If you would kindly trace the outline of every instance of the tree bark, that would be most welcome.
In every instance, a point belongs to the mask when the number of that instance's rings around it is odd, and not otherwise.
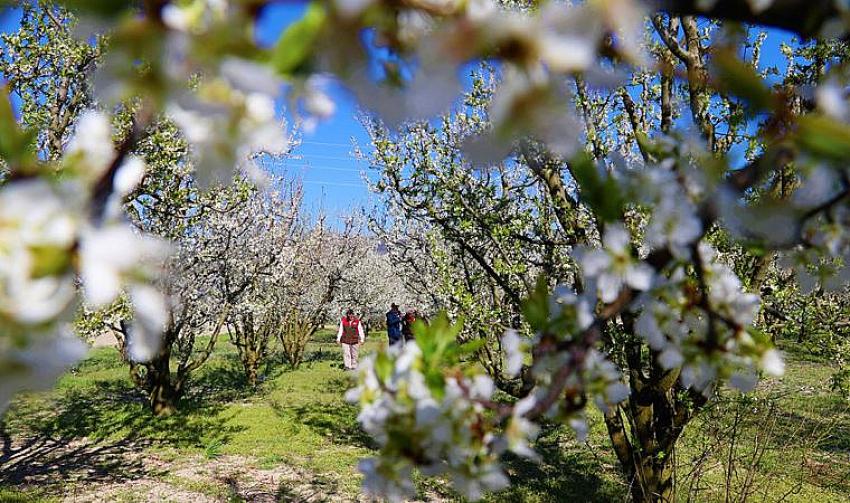
[[[180,382],[176,382],[170,370],[171,344],[164,344],[158,353],[147,365],[147,385],[150,408],[155,416],[168,416],[176,411],[178,402],[182,393],[182,386]]]
[[[623,473],[630,486],[632,500],[637,503],[668,503],[675,500],[673,454],[678,440],[685,427],[708,400],[703,394],[683,387],[679,380],[680,369],[665,370],[657,364],[657,354],[651,351],[646,355],[636,343],[626,347],[626,362],[628,369],[630,393],[628,400],[605,413],[605,424]],[[623,321],[627,331],[633,332],[632,320],[624,316]]]
[[[153,383],[149,393],[150,407],[154,415],[163,417],[168,416],[176,412],[179,398],[177,391],[172,384],[170,380],[165,379]]]
[[[639,467],[640,474],[638,478],[642,483],[640,484],[636,483],[632,485],[632,498],[635,503],[672,503],[674,500],[673,483],[673,467],[671,462],[667,458],[663,459],[649,459],[643,458]]]
[[[669,503],[674,501],[673,473],[674,469],[672,452],[681,430],[669,425],[655,425],[659,418],[654,412],[654,406],[650,405],[629,405],[634,410],[626,413],[631,421],[632,437],[628,434],[619,410],[615,409],[605,414],[605,421],[611,442],[625,476],[629,484],[632,501],[636,503]],[[658,442],[663,438],[665,442]],[[639,445],[634,445],[635,440]]]
[[[256,388],[258,381],[258,370],[260,362],[260,358],[257,353],[257,352],[247,347],[245,356],[243,358],[243,364],[249,386],[253,388]]]

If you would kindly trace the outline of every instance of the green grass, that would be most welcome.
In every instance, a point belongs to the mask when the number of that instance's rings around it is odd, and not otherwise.
[[[6,488],[0,487],[0,503],[53,503],[59,501],[58,497],[45,494],[45,491],[37,489],[25,490],[21,490],[13,488]]]
[[[211,463],[228,456],[246,460],[252,471],[291,467],[305,474],[304,483],[350,500],[358,493],[357,460],[372,453],[374,445],[356,424],[357,409],[343,400],[344,391],[352,385],[352,375],[342,371],[341,356],[332,331],[324,330],[309,344],[307,361],[295,371],[276,359],[264,369],[262,383],[256,391],[247,386],[234,350],[226,340],[221,340],[210,361],[195,374],[178,413],[166,418],[151,417],[143,397],[133,387],[113,347],[93,350],[87,359],[61,379],[54,391],[19,396],[6,416],[4,429],[14,437],[44,439],[70,445],[85,440],[93,446],[51,463],[34,456],[28,469],[48,475],[64,470],[60,462],[87,466],[91,478],[61,481],[49,475],[40,483],[23,485],[12,480],[0,489],[0,501],[54,501],[59,494],[114,476],[127,480],[150,476],[172,486],[218,498],[233,499],[227,485],[171,473],[170,467],[186,462]],[[736,466],[737,474],[752,474],[757,500],[773,501],[789,491],[786,501],[847,501],[850,488],[850,414],[846,403],[827,389],[830,370],[823,361],[792,353],[786,377],[765,382],[753,397],[764,400],[744,403],[731,398],[691,423],[677,451],[680,487],[688,480],[694,488],[695,501],[722,501],[725,475],[721,465],[729,458],[727,450],[709,448],[713,437],[734,419],[734,410],[748,411],[732,454],[745,461],[760,451],[757,463]],[[547,426],[536,445],[544,460],[537,464],[517,458],[506,458],[506,467],[514,486],[504,492],[487,497],[487,502],[622,501],[628,491],[619,474],[599,412],[591,409],[588,445],[579,445],[571,431],[561,426]],[[444,481],[420,480],[420,498],[457,499]],[[164,466],[159,472],[142,471],[130,453],[153,452]],[[386,339],[384,333],[374,333],[362,353],[373,351]],[[706,464],[699,480],[686,478],[700,457]],[[277,496],[283,500],[294,498],[282,484]],[[772,402],[769,416],[756,408]]]

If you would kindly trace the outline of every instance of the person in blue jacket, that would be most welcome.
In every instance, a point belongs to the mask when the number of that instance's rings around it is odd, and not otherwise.
[[[386,314],[387,328],[387,332],[390,346],[402,341],[403,343],[402,330],[402,315],[397,304],[393,303],[390,309]]]

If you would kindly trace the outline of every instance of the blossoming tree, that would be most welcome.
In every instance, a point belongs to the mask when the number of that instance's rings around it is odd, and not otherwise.
[[[781,373],[782,360],[765,335],[753,327],[760,299],[722,258],[721,234],[759,258],[756,269],[766,271],[775,252],[801,277],[829,289],[846,283],[848,174],[845,166],[850,149],[842,43],[850,25],[842,2],[792,0],[693,2],[590,0],[582,3],[510,2],[506,10],[488,0],[334,0],[309,2],[302,18],[287,28],[273,47],[258,46],[253,27],[269,2],[264,0],[146,0],[136,3],[69,0],[59,3],[88,20],[84,25],[109,38],[106,47],[87,35],[68,57],[85,74],[90,58],[100,58],[91,103],[86,88],[41,79],[40,66],[14,68],[20,81],[49,86],[51,107],[35,121],[19,121],[8,99],[0,105],[0,152],[7,174],[0,190],[0,323],[0,402],[26,386],[44,385],[83,353],[68,327],[80,299],[101,307],[126,294],[135,315],[128,342],[137,361],[149,359],[160,348],[158,335],[175,311],[154,285],[166,245],[131,229],[122,205],[153,168],[140,153],[165,114],[188,143],[193,181],[203,186],[232,178],[234,168],[257,174],[250,160],[260,152],[285,151],[287,138],[274,115],[274,101],[286,80],[290,108],[311,121],[334,111],[321,86],[326,73],[335,74],[389,127],[446,112],[464,86],[457,71],[474,61],[493,61],[499,70],[491,92],[469,116],[470,127],[447,135],[432,156],[417,153],[428,177],[455,176],[443,199],[471,185],[493,196],[462,215],[451,246],[465,246],[457,237],[483,223],[504,232],[489,243],[480,231],[463,253],[505,292],[519,291],[510,304],[522,307],[524,338],[512,331],[500,339],[507,356],[504,371],[531,379],[514,405],[493,402],[493,379],[463,362],[481,343],[459,344],[460,328],[440,319],[402,351],[381,352],[363,366],[360,385],[350,396],[362,404],[361,423],[382,445],[377,458],[363,462],[367,490],[399,500],[412,491],[411,470],[447,475],[470,499],[508,483],[498,461],[505,450],[533,457],[529,444],[541,416],[568,422],[581,432],[583,407],[592,400],[604,409],[615,448],[627,474],[636,478],[635,500],[669,501],[671,488],[662,456],[626,458],[641,451],[662,454],[691,409],[670,397],[674,390],[695,397],[710,395],[720,380],[751,388],[758,372]],[[741,23],[784,29],[813,41],[804,80],[779,82],[750,64],[756,50]],[[495,217],[511,193],[522,201],[508,208],[519,220],[515,229]],[[533,226],[531,264],[522,265],[515,245]],[[625,408],[636,422],[633,444],[615,424]],[[602,350],[609,341],[625,341],[625,366]],[[643,421],[671,423],[663,437],[641,434]],[[48,6],[32,14],[62,25],[59,9]],[[731,148],[747,137],[745,165],[735,164]],[[48,135],[29,127],[55,121],[59,127]],[[535,288],[528,280],[539,271],[545,277]],[[90,103],[108,112],[78,112]],[[688,121],[679,116],[679,103],[687,103]],[[377,151],[391,151],[380,137]],[[548,243],[554,225],[558,241]]]

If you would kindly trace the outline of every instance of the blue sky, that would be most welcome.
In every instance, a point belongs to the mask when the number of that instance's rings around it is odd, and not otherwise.
[[[368,144],[366,132],[356,119],[357,106],[352,96],[339,85],[331,84],[329,90],[337,106],[335,115],[330,119],[319,124],[313,132],[300,132],[300,145],[294,152],[296,157],[273,167],[273,171],[298,176],[303,180],[307,205],[313,208],[320,207],[333,216],[360,205],[368,204],[369,192],[361,174],[368,171],[367,164],[353,159],[351,155],[355,142],[365,148]],[[300,18],[307,2],[273,3],[264,10],[257,27],[257,38],[259,43],[268,46],[273,44],[287,25]],[[20,21],[20,12],[16,9],[0,9],[0,32],[17,31]],[[284,112],[291,125],[293,118]]]
[[[355,143],[366,148],[369,143],[365,131],[356,118],[357,106],[352,96],[339,84],[330,84],[329,91],[337,106],[336,112],[332,118],[319,124],[312,132],[300,131],[300,144],[294,153],[294,157],[271,167],[272,171],[300,177],[304,184],[307,205],[316,208],[320,207],[330,214],[339,214],[359,205],[369,204],[370,196],[363,175],[373,176],[366,163],[354,159],[351,155]],[[271,3],[263,11],[258,23],[256,35],[259,44],[270,47],[289,24],[301,17],[307,4],[297,0],[292,2]],[[769,65],[784,66],[779,50],[781,42],[790,42],[790,35],[771,29],[763,49],[762,67]],[[19,11],[11,9],[2,9],[0,28],[3,32],[17,30],[20,18]],[[283,112],[292,124],[292,117],[284,110]]]
[[[368,172],[367,164],[354,160],[351,155],[354,142],[365,148],[369,143],[364,129],[356,119],[357,106],[352,96],[342,86],[332,84],[328,89],[337,106],[336,112],[332,118],[319,124],[312,132],[301,131],[301,145],[295,150],[296,158],[284,162],[280,168],[291,174],[300,176],[304,183],[305,199],[309,205],[322,207],[331,214],[341,213],[355,206],[368,203],[369,193],[361,173]],[[256,35],[259,43],[268,46],[272,45],[286,26],[300,18],[307,3],[290,3],[271,3],[265,8],[259,21]]]

